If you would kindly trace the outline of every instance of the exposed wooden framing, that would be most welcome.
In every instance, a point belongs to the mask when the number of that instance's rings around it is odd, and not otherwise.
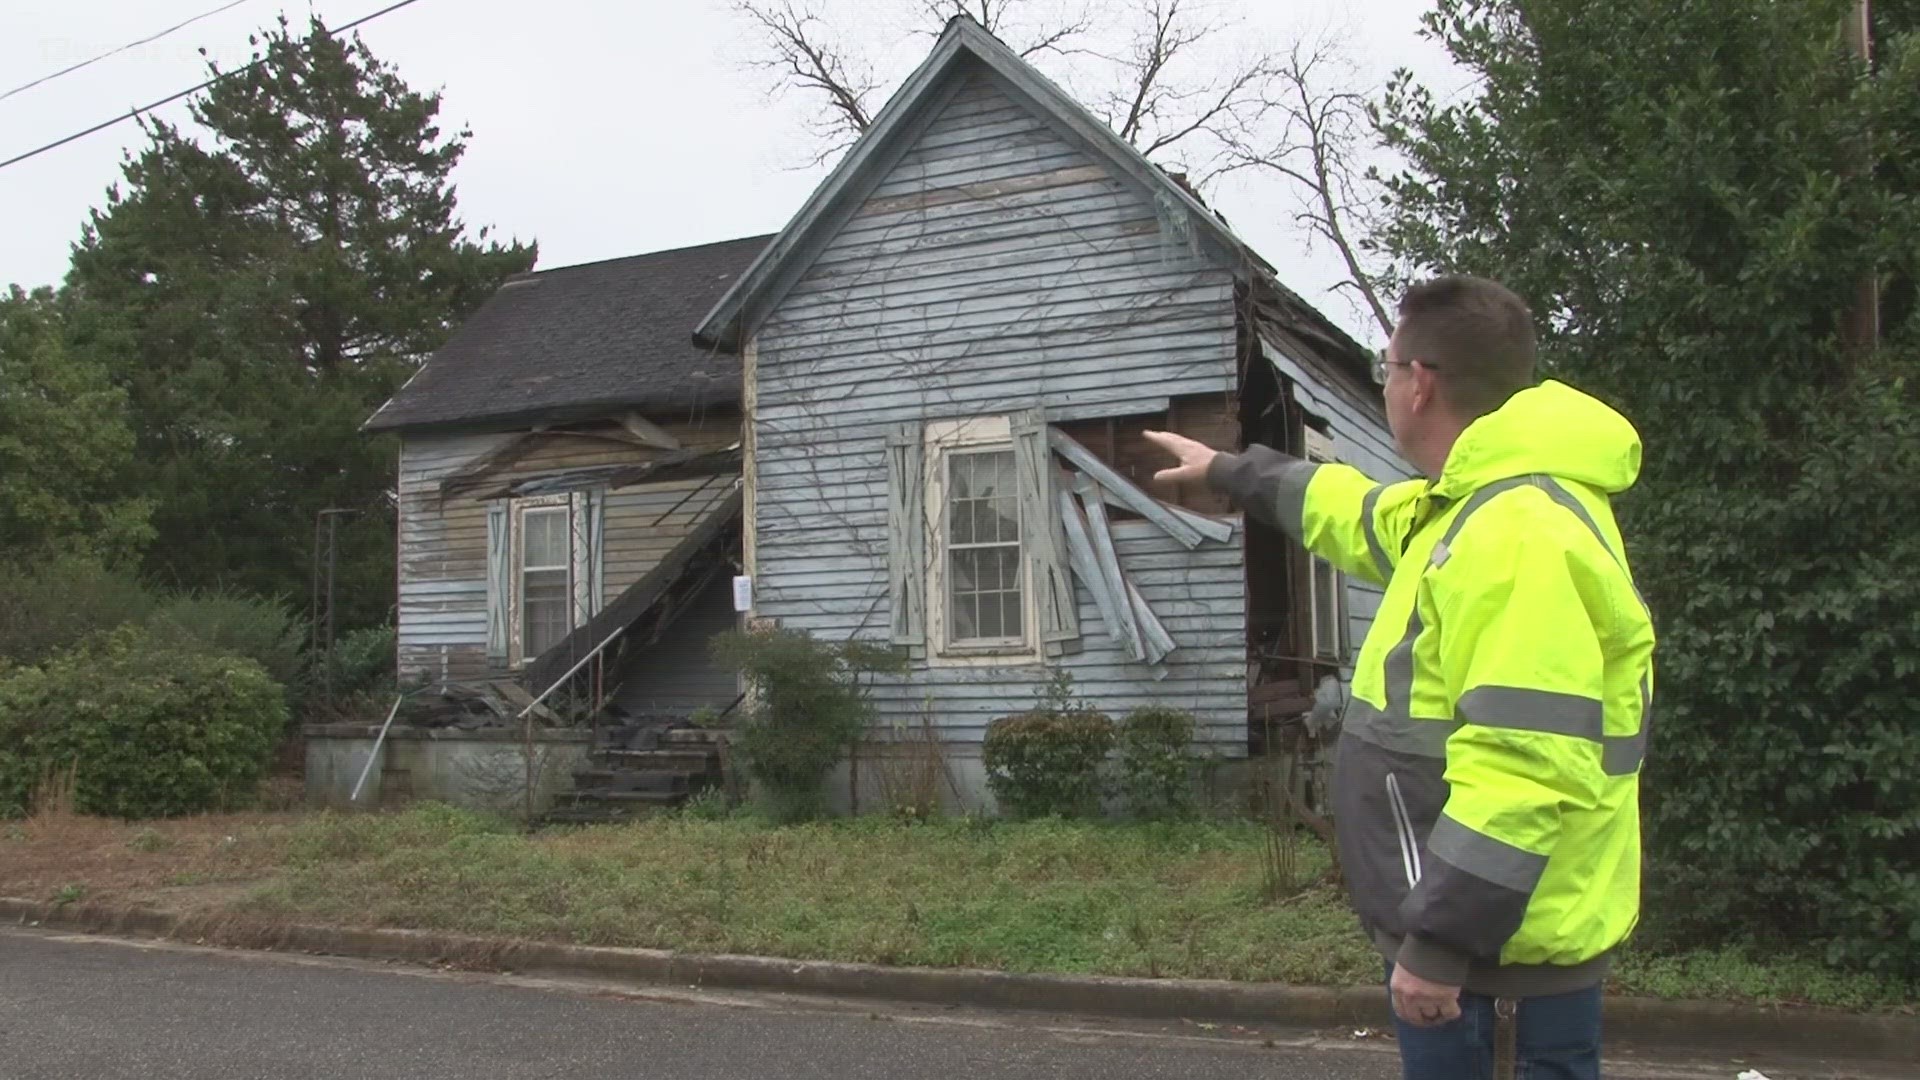
[[[643,444],[666,450],[682,450],[682,443],[670,433],[637,412],[629,412],[620,419],[620,426]]]
[[[1161,503],[1167,510],[1204,536],[1207,540],[1217,543],[1230,543],[1237,531],[1235,522],[1214,517],[1174,505]],[[1132,509],[1132,505],[1102,485],[1100,490],[1104,501],[1112,506],[1124,509]]]
[[[1055,451],[1091,476],[1099,485],[1100,490],[1111,494],[1123,506],[1157,525],[1188,549],[1197,548],[1208,536],[1168,506],[1146,493],[1108,466],[1079,442],[1056,427],[1049,427],[1049,440]],[[1226,542],[1232,538],[1232,528],[1221,525],[1226,531],[1218,542]],[[1092,500],[1099,504],[1103,497]],[[1100,512],[1104,520],[1104,507]]]
[[[467,485],[463,492],[478,500],[559,493],[591,487],[603,487],[611,491],[642,484],[729,474],[738,469],[741,463],[741,447],[737,444],[721,450],[703,450],[685,449],[664,453],[653,459],[628,465],[597,465],[521,478],[498,487],[489,488],[476,484]]]

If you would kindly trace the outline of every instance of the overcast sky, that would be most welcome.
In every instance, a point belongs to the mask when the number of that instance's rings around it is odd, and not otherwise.
[[[804,167],[820,147],[806,126],[810,100],[768,97],[768,75],[747,66],[759,43],[725,0],[423,0],[372,22],[358,32],[417,89],[441,89],[448,128],[469,125],[473,138],[455,177],[464,222],[539,242],[543,269],[779,230],[830,166]],[[335,26],[384,8],[392,0],[249,0],[165,38],[0,101],[0,161],[195,84],[206,77],[199,47],[234,65],[246,62],[248,33],[285,11],[298,22],[311,10]],[[142,141],[137,124],[127,122],[0,171],[0,283],[57,284],[89,208],[101,205],[126,149]],[[0,93],[220,6],[223,0],[7,0],[0,16]],[[1198,0],[1239,20],[1244,39],[1280,42],[1334,28],[1369,86],[1405,65],[1439,88],[1460,84],[1435,46],[1416,37],[1423,0]],[[1212,201],[1293,286],[1367,341],[1377,337],[1353,305],[1326,291],[1340,274],[1337,255],[1310,247],[1290,222],[1294,196],[1279,181],[1234,179],[1213,190]],[[836,0],[863,43],[886,56],[882,76],[898,80],[922,57],[931,39],[901,39],[919,0]],[[186,121],[184,100],[157,111],[170,122]],[[1125,0],[1092,0],[1097,11]]]

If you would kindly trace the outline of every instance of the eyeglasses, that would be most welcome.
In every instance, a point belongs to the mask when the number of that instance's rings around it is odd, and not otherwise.
[[[1377,385],[1384,386],[1387,381],[1387,369],[1391,366],[1403,366],[1410,367],[1415,363],[1419,363],[1430,371],[1439,371],[1433,365],[1418,361],[1393,360],[1388,358],[1387,349],[1383,347],[1377,351],[1372,367],[1372,374]]]

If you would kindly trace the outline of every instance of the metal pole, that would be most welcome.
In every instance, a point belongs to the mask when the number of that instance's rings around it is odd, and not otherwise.
[[[396,698],[382,725],[373,748],[350,795],[350,802],[357,802],[362,788],[383,745],[386,736],[401,704],[407,695],[399,694]]]
[[[574,675],[626,629],[624,626],[610,634],[600,644],[579,660],[552,684],[523,709],[516,719],[525,718],[550,695]]]

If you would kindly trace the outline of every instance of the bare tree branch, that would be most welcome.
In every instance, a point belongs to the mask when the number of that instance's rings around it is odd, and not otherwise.
[[[1069,47],[1070,42],[1089,33],[1095,25],[1089,0],[1072,11],[1045,11],[1023,20],[1016,18],[1039,6],[1034,0],[919,0],[927,25],[923,32],[929,36],[938,36],[953,17],[965,15],[1002,40],[1025,60],[1044,53],[1067,56],[1080,51]],[[1034,23],[1028,35],[1020,34],[1022,21]]]
[[[868,64],[850,54],[833,41],[820,17],[812,9],[796,7],[794,0],[771,2],[736,0],[736,10],[756,23],[764,34],[770,53],[766,59],[750,62],[755,66],[780,72],[777,90],[793,90],[825,97],[825,107],[818,125],[822,136],[835,143],[816,158],[816,163],[844,148],[872,125],[872,112],[867,102],[880,86]]]
[[[1364,96],[1350,90],[1325,87],[1334,77],[1326,69],[1340,64],[1337,52],[1325,39],[1312,45],[1296,43],[1284,63],[1275,66],[1274,95],[1266,103],[1271,115],[1279,119],[1279,130],[1261,139],[1229,138],[1225,173],[1249,168],[1267,171],[1289,180],[1298,190],[1302,207],[1296,218],[1312,235],[1331,243],[1341,257],[1349,277],[1335,287],[1358,295],[1384,333],[1392,334],[1393,322],[1379,294],[1378,276],[1367,271],[1348,227],[1364,217],[1364,201],[1355,195],[1363,184],[1354,164],[1369,127]]]

